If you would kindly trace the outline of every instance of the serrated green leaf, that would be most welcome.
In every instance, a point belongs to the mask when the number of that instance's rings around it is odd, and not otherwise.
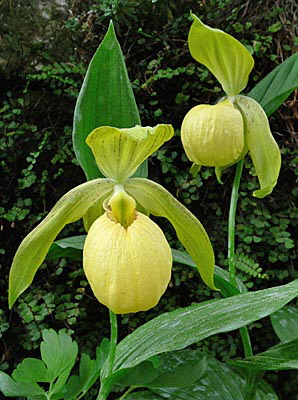
[[[253,357],[250,357],[243,360],[235,361],[231,361],[230,364],[237,367],[253,368],[255,370],[279,370],[298,369],[298,339],[294,339],[294,340],[286,342],[281,343],[269,349],[264,352],[257,354]]]
[[[272,114],[287,98],[298,85],[298,76],[297,72],[298,66],[298,53],[295,53],[279,65],[255,86],[248,94],[248,96],[256,100],[263,108],[268,116]]]
[[[44,390],[36,383],[16,382],[8,375],[0,370],[0,390],[5,396],[10,397],[27,397],[33,400],[46,400],[47,396]]]
[[[89,356],[83,353],[81,357],[79,368],[79,376],[75,375],[71,376],[68,381],[66,385],[66,391],[63,398],[66,400],[73,400],[76,396],[80,395],[81,396],[87,393],[87,392],[93,385],[98,378],[101,372],[101,369],[109,353],[109,340],[105,337],[101,342],[100,346],[96,347],[96,360],[91,360]]]
[[[9,307],[11,308],[17,298],[31,283],[37,270],[44,260],[49,249],[55,238],[65,225],[81,218],[92,204],[101,199],[101,201],[112,192],[113,183],[106,179],[98,179],[80,185],[68,192],[61,198],[43,221],[32,231],[25,237],[15,254],[9,277]]]
[[[140,124],[140,118],[126,69],[123,55],[115,34],[112,21],[102,42],[91,60],[77,101],[74,116],[73,139],[74,148],[76,156],[85,173],[88,180],[95,179],[101,176],[90,149],[85,142],[87,135],[96,128],[102,126],[113,126],[119,128],[129,128],[134,126]]]
[[[26,358],[19,364],[12,374],[13,379],[19,382],[30,382],[34,383],[39,382],[49,382],[51,381],[47,375],[47,369],[45,365],[41,360],[33,358]]]
[[[63,389],[70,372],[75,363],[78,351],[78,347],[76,342],[72,341],[71,337],[64,332],[60,331],[58,334],[52,329],[46,329],[42,331],[43,342],[40,345],[42,361],[46,364],[48,370],[47,375],[49,379],[53,382],[57,379],[55,383],[55,387],[52,391],[52,393],[56,393]]]
[[[292,340],[298,338],[298,308],[293,306],[286,306],[274,313],[270,316],[272,325],[277,335],[282,342]]]
[[[238,94],[247,86],[248,77],[254,65],[254,60],[246,48],[238,41],[230,35],[218,29],[215,29],[203,24],[199,18],[192,14],[194,21],[190,29],[188,39],[189,49],[192,56],[200,63],[206,66],[218,80],[221,84],[224,90],[230,97]]]
[[[213,282],[214,262],[214,256],[212,247],[208,236],[204,228],[194,215],[171,195],[168,191],[158,184],[150,180],[139,178],[134,178],[127,180],[124,184],[125,188],[130,195],[135,198],[138,203],[151,214],[167,218],[173,226],[179,239],[188,252],[196,263],[200,274],[204,282],[212,289],[216,289]]]
[[[298,279],[288,284],[259,291],[246,293],[225,299],[209,301],[173,311],[162,315],[146,323],[122,340],[117,347],[115,363],[115,369],[132,367],[154,355],[183,348],[218,333],[234,330],[244,326],[254,321],[269,315],[278,310],[298,295]]]

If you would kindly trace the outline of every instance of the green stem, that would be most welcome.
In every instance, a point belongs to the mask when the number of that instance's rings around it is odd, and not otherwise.
[[[244,158],[238,162],[233,183],[231,196],[229,213],[228,226],[228,259],[229,265],[230,283],[236,288],[236,278],[235,255],[235,224],[237,205],[239,194],[239,190],[242,173],[244,161]]]
[[[117,342],[118,334],[117,316],[109,309],[110,323],[110,327],[111,331],[110,336],[110,341],[109,356],[108,354],[106,373],[104,374],[103,383],[101,386],[96,400],[106,400],[111,390],[113,385],[113,381],[108,381],[105,383],[106,378],[107,378],[112,374],[114,365]]]
[[[232,190],[230,204],[228,226],[228,261],[229,267],[230,283],[236,288],[236,277],[235,254],[235,224],[236,218],[237,204],[239,196],[239,190],[243,167],[244,163],[244,158],[238,162],[236,169]],[[249,369],[247,376],[245,390],[245,400],[252,400],[255,394],[256,380],[256,375],[252,369]],[[249,357],[253,356],[252,346],[248,330],[246,326],[245,326],[240,329],[241,338],[244,350],[245,357]]]
[[[115,354],[116,350],[118,333],[117,316],[110,310],[109,309],[110,323],[111,330],[110,339],[110,346],[108,364],[107,371],[107,375],[105,376],[109,376],[113,371],[114,364],[115,358]]]

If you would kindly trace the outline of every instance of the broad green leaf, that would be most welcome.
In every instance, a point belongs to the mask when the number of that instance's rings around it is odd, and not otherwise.
[[[215,284],[221,291],[225,297],[227,297],[238,294],[241,292],[246,292],[247,288],[240,279],[236,278],[237,289],[228,282],[230,281],[229,272],[217,266],[215,266],[214,272],[214,276]],[[173,249],[172,250],[173,261],[181,264],[186,265],[196,270],[197,270],[197,266],[190,256],[185,252]]]
[[[208,365],[207,370],[203,378],[189,386],[181,388],[169,388],[150,389],[155,393],[163,398],[174,400],[205,400],[209,399],[216,400],[244,400],[245,386],[245,380],[230,367],[227,365],[211,357],[207,357],[207,361]],[[270,387],[261,381],[258,385],[255,400],[278,400],[278,398]],[[177,353],[177,357],[185,359],[189,361],[200,356],[197,351],[189,350],[185,350],[185,351]]]
[[[47,260],[62,258],[60,257],[65,257],[78,260],[82,259],[82,252],[86,236],[87,235],[79,235],[58,240],[52,243],[50,248],[47,254]]]
[[[55,386],[51,393],[56,393],[63,389],[70,372],[75,363],[78,351],[78,347],[76,342],[72,341],[71,337],[64,332],[60,331],[58,334],[52,329],[44,329],[42,332],[43,341],[40,347],[42,360],[46,365],[48,370],[47,375],[51,382],[55,382]]]
[[[45,365],[41,360],[33,358],[26,358],[19,364],[12,374],[13,379],[19,382],[30,382],[34,383],[39,382],[50,382],[51,380],[47,375],[47,369]]]
[[[201,276],[204,282],[212,289],[216,289],[213,282],[214,262],[214,256],[212,247],[208,236],[204,228],[194,215],[171,195],[168,191],[158,184],[150,180],[139,178],[131,178],[124,185],[128,193],[150,213],[154,215],[167,218],[171,223],[175,229],[178,237],[181,242],[196,263]]]
[[[164,143],[174,135],[174,131],[172,125],[161,124],[154,127],[146,127],[136,126],[132,128],[126,128],[120,129],[109,126],[102,126],[93,130],[87,138],[86,142],[91,149],[96,160],[98,167],[106,177],[114,179],[118,182],[121,182],[134,174],[141,163],[146,159]]]
[[[159,400],[164,398],[157,395],[157,394],[150,391],[149,390],[145,391],[142,390],[140,391],[133,392],[125,396],[125,400]],[[120,398],[118,398],[118,400],[122,399]]]
[[[270,316],[272,325],[277,335],[282,342],[289,341],[298,338],[298,308],[293,306],[285,306]]]
[[[173,352],[171,353],[167,353],[161,356],[161,365],[157,368],[149,361],[145,361],[128,370],[127,374],[118,381],[117,384],[128,386],[136,386],[152,388],[177,387],[183,387],[188,386],[202,377],[206,371],[207,365],[205,357],[203,354],[192,360],[186,360],[180,357],[179,356],[179,352]]]
[[[277,182],[278,177],[281,165],[281,157],[279,148],[272,135],[267,117],[261,106],[254,100],[245,96],[237,96],[236,100],[237,104],[241,109],[245,116],[247,126],[246,139],[249,150],[261,188],[258,190],[254,191],[253,195],[259,198],[262,198],[271,193]]]
[[[65,225],[81,218],[92,204],[97,200],[106,198],[111,191],[112,193],[113,184],[108,179],[98,179],[80,185],[68,192],[61,198],[43,221],[32,231],[28,234],[22,242],[17,251],[14,258],[9,277],[9,307],[11,308],[17,298],[31,283],[38,268],[44,260],[49,249],[55,238]]]
[[[117,347],[115,365],[115,369],[132,367],[154,355],[165,352],[181,349],[217,333],[226,332],[240,328],[254,321],[269,315],[278,310],[298,295],[298,279],[288,284],[259,291],[246,293],[225,299],[209,301],[163,314],[138,328],[119,343]]]
[[[90,149],[85,142],[87,137],[91,131],[100,126],[113,126],[119,128],[130,128],[140,123],[140,118],[125,65],[124,58],[119,44],[117,40],[112,21],[102,42],[93,57],[90,63],[75,107],[73,133],[73,143],[76,156],[85,173],[88,180],[95,179],[101,176]]]
[[[251,368],[255,370],[279,370],[298,369],[298,338],[293,340],[286,342],[281,343],[267,350],[252,357],[247,358],[243,360],[235,361],[230,362],[231,365],[240,367]]]
[[[223,89],[230,97],[238,94],[247,86],[248,77],[254,65],[254,60],[246,48],[232,36],[218,29],[215,29],[203,24],[199,18],[192,14],[194,21],[190,29],[188,39],[189,49],[193,58],[200,63],[206,66],[222,85]]]
[[[36,383],[16,382],[8,375],[0,370],[0,389],[1,393],[8,397],[27,397],[33,400],[46,400],[47,396],[44,390]]]
[[[268,116],[272,114],[287,98],[298,85],[298,76],[297,72],[298,68],[298,53],[295,53],[279,65],[255,86],[248,94],[248,96],[256,100],[263,108]]]

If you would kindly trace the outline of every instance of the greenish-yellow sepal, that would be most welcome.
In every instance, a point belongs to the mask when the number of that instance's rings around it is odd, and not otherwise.
[[[109,179],[96,179],[78,186],[67,193],[61,198],[43,221],[32,231],[27,235],[20,245],[15,255],[9,277],[9,307],[11,308],[18,297],[31,283],[37,270],[44,260],[49,249],[55,238],[65,225],[75,221],[83,217],[86,212],[97,200],[105,198],[108,194],[112,192],[114,184]]]
[[[212,28],[206,25],[196,16],[192,14],[194,21],[190,29],[188,40],[190,52],[193,57],[199,62],[206,66],[215,76],[221,84],[224,90],[230,97],[238,94],[247,86],[248,77],[254,65],[254,60],[246,48],[232,36],[218,29]]]
[[[245,116],[246,124],[246,141],[256,172],[261,188],[253,193],[254,197],[262,198],[271,193],[277,182],[278,177],[281,165],[281,158],[280,151],[277,144],[272,135],[267,117],[261,106],[254,99],[244,96],[236,96],[236,104],[241,108],[242,112]]]
[[[170,139],[174,133],[172,125],[161,124],[154,127],[145,127],[137,126],[130,128],[120,129],[106,126],[100,127],[91,132],[86,141],[90,147],[95,157],[98,167],[106,177],[114,179],[118,182],[122,182],[126,179],[134,174],[140,164],[162,145],[166,141]]]
[[[139,204],[141,204],[150,214],[167,218],[171,223],[176,231],[178,238],[196,263],[200,274],[204,282],[211,288],[216,290],[213,279],[214,265],[214,253],[208,236],[203,226],[193,214],[170,194],[168,191],[158,184],[150,180],[139,178],[133,178],[125,182],[124,186],[127,192],[133,196]]]

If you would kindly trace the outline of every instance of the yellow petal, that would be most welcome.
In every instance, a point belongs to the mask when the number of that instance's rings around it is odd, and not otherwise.
[[[203,226],[193,214],[177,200],[165,189],[160,185],[147,179],[139,178],[130,178],[125,184],[125,189],[136,199],[137,203],[153,215],[167,218],[173,226],[177,234],[178,238],[186,249],[197,265],[200,274],[204,282],[212,289],[217,290],[214,284],[214,279],[213,275],[214,269],[214,253],[208,236]]]
[[[106,213],[93,223],[88,233],[84,247],[83,256],[83,264],[85,273],[96,298],[115,313],[125,313],[145,311],[155,306],[166,289],[171,277],[172,256],[170,248],[161,229],[145,215],[138,213],[136,219],[128,228],[124,228],[120,223],[114,223]]]
[[[228,99],[215,105],[199,105],[191,109],[184,118],[181,129],[181,138],[183,146],[188,158],[193,162],[199,165],[222,167],[232,163],[236,161],[242,153],[244,148],[244,129],[243,120],[240,112],[236,109],[231,101]]]
[[[113,178],[118,182],[122,182],[127,178],[133,175],[141,163],[160,147],[163,143],[171,138],[174,133],[172,125],[165,125],[161,124],[154,127],[146,127],[136,126],[132,128],[120,129],[107,126],[100,127],[91,132],[86,141],[95,156],[96,162],[99,168],[106,177]]]

